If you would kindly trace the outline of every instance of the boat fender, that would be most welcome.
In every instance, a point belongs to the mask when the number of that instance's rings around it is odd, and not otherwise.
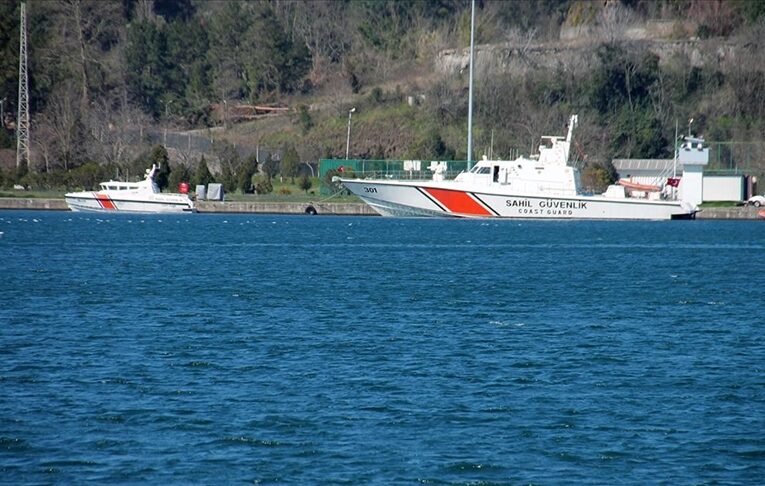
[[[306,207],[304,213],[310,215],[315,215],[317,214],[317,210],[311,205],[310,205]]]

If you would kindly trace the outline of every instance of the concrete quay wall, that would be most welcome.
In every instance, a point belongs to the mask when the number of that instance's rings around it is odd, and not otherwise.
[[[267,202],[225,202],[197,201],[196,206],[199,213],[252,213],[275,214],[306,214],[306,209],[310,206],[320,215],[378,215],[364,203],[289,203]],[[68,211],[69,209],[64,199],[24,198],[0,198],[0,209],[15,210],[59,210]]]
[[[370,207],[363,203],[284,203],[262,202],[222,202],[200,201],[195,204],[199,213],[252,213],[275,214],[306,214],[308,208],[312,206],[318,215],[378,215]]]
[[[758,214],[765,209],[764,207],[742,206],[735,207],[705,208],[702,211],[696,214],[696,219],[717,219],[740,220],[755,220],[760,219],[765,221],[765,218],[764,218]]]
[[[306,214],[306,208],[313,207],[318,215],[346,215],[374,216],[378,214],[364,203],[339,203],[335,202],[313,203],[246,202],[229,202],[198,201],[196,205],[199,213],[244,213],[277,214]],[[695,216],[700,220],[765,220],[761,214],[765,209],[764,207],[738,206],[737,207],[705,208]],[[0,209],[21,210],[69,210],[64,199],[24,198],[0,198]]]
[[[23,210],[64,210],[68,211],[69,209],[64,199],[22,198],[0,198],[0,209]]]

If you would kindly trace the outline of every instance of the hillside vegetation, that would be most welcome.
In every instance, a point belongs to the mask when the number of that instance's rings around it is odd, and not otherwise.
[[[305,164],[326,157],[345,157],[348,110],[354,106],[351,157],[371,158],[465,159],[466,153],[468,62],[470,0],[267,0],[257,1],[141,0],[31,0],[27,3],[32,127],[32,158],[29,168],[6,167],[0,176],[0,186],[21,182],[29,186],[87,186],[100,177],[141,173],[151,160],[165,160],[145,135],[153,128],[188,131],[219,142],[204,156],[215,178],[222,179],[230,189],[247,189],[277,174],[295,178]],[[476,1],[477,40],[474,122],[474,159],[490,150],[500,158],[533,151],[540,134],[564,134],[567,117],[578,112],[577,155],[596,182],[611,177],[610,159],[619,157],[668,158],[673,151],[676,122],[684,133],[693,117],[693,131],[715,141],[760,141],[765,130],[765,0],[630,0],[599,2],[576,0]],[[2,0],[0,4],[0,97],[4,97],[5,129],[0,131],[0,145],[12,149],[17,93],[19,2]],[[206,173],[199,166],[202,153],[171,150],[169,155],[176,179]],[[241,156],[232,145],[266,148],[282,160]],[[761,170],[765,154],[750,152],[746,161]],[[263,107],[289,108],[274,114]]]

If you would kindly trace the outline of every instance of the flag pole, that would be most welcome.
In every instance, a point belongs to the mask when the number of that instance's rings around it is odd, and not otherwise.
[[[673,170],[673,182],[676,181],[677,164],[678,156],[678,132],[679,128],[678,124],[678,120],[676,119],[675,135],[674,142],[674,147]],[[672,196],[673,200],[677,200],[677,192],[676,194],[677,187],[672,184]]]
[[[678,121],[676,118],[675,136],[674,141],[675,139],[674,148],[673,173],[673,178],[677,177],[676,176],[676,170],[678,154],[678,149],[677,145],[678,139]]]

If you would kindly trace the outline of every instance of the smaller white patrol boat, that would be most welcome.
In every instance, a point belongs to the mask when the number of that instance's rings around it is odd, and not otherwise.
[[[187,194],[173,193],[162,193],[154,180],[158,168],[155,163],[151,169],[147,169],[145,179],[139,182],[128,182],[110,181],[100,183],[100,190],[95,192],[77,192],[64,194],[67,204],[72,211],[111,212],[166,213],[194,212],[195,208],[192,200]]]

